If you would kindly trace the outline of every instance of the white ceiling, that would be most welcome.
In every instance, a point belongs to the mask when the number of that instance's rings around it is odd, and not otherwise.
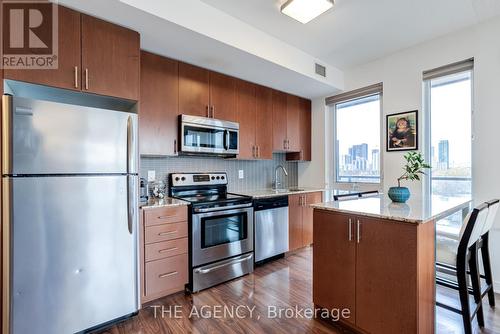
[[[336,0],[333,9],[305,25],[298,22],[280,13],[279,6],[287,0],[201,0],[204,2],[299,49],[332,65],[344,69],[373,60],[394,52],[472,25],[500,14],[500,0]]]

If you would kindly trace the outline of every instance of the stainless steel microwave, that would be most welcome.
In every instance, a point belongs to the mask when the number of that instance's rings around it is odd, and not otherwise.
[[[179,115],[180,132],[180,154],[218,155],[230,157],[239,154],[239,123],[209,118],[186,115]]]

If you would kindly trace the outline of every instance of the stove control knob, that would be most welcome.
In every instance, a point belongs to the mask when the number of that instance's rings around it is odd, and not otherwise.
[[[179,181],[180,179],[181,178],[177,177],[176,176],[175,181]]]
[[[185,177],[181,177],[181,181],[185,181],[187,179]]]
[[[211,176],[211,180],[215,180],[215,176]]]
[[[221,176],[221,179],[224,180],[226,178],[223,176]]]
[[[220,178],[220,176],[217,176],[216,179],[219,180]]]

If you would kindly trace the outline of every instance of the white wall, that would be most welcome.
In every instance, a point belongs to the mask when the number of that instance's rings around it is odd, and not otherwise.
[[[311,162],[299,163],[298,170],[298,174],[299,186],[315,187],[324,188],[327,184],[326,174],[327,166],[325,166],[326,157],[325,159],[326,151],[325,143],[328,139],[326,138],[327,132],[327,125],[325,109],[325,98],[312,99],[312,133],[311,150],[312,158]]]
[[[418,109],[420,118],[422,118],[422,71],[474,57],[475,61],[474,80],[473,149],[473,193],[476,203],[493,198],[500,198],[500,48],[500,19],[495,19],[401,51],[370,63],[345,71],[345,87],[347,91],[380,82],[384,83],[383,107],[384,115],[399,112]],[[394,184],[400,173],[403,153],[385,153],[383,147],[384,191]],[[497,289],[500,285],[500,217],[497,217],[492,237],[492,247],[491,252]],[[299,168],[299,184],[306,185],[308,179],[313,177],[316,171],[321,169],[315,165],[325,166],[325,154],[305,167]],[[420,197],[423,189],[422,183],[413,183],[411,186],[412,196]],[[420,148],[425,130],[420,119]],[[313,138],[314,145],[318,145],[318,138]],[[321,134],[322,138],[328,137],[328,134]],[[300,173],[302,168],[306,169],[304,173]],[[315,150],[322,150],[315,146]]]

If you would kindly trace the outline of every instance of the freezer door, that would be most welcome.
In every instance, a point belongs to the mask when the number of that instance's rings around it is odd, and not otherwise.
[[[2,175],[31,174],[40,174],[137,173],[137,114],[88,107],[15,97],[3,95],[3,113],[4,149],[6,157],[2,167]]]
[[[135,185],[128,189],[136,180],[130,181],[131,176],[94,176],[90,177],[64,177],[10,178],[6,180],[11,190],[10,201],[12,208],[10,215],[10,305],[11,333],[16,334],[74,333],[138,311],[137,244],[137,201]],[[130,221],[130,208],[134,212]],[[133,200],[128,201],[128,193]]]

